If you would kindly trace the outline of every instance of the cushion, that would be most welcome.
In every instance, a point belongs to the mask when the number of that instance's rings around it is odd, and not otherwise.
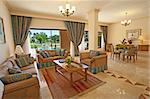
[[[47,56],[44,51],[40,51],[39,53],[43,58],[47,58]]]
[[[7,65],[0,65],[0,77],[2,77],[6,75],[9,75],[8,69]]]
[[[96,56],[100,55],[99,51],[90,50],[89,55],[90,58],[92,58]]]
[[[22,70],[26,70],[31,68],[35,68],[34,64],[30,64],[30,65],[20,68]]]
[[[31,68],[29,69],[23,70],[23,73],[28,73],[37,75],[36,69],[35,68]]]
[[[28,56],[22,56],[24,57],[20,57],[16,59],[16,62],[19,67],[27,66],[31,63],[29,61],[30,57]]]
[[[50,57],[56,56],[56,52],[55,51],[51,51],[50,53],[49,51]]]
[[[8,84],[20,81],[27,79],[32,77],[32,75],[28,73],[17,73],[19,74],[8,75],[0,78],[0,79],[4,84]]]
[[[45,58],[46,58],[50,57],[50,54],[46,51],[44,52],[46,56]]]
[[[91,59],[84,59],[80,61],[82,62],[81,63],[85,64],[89,66],[91,65]]]
[[[9,75],[8,68],[13,68],[14,67],[13,63],[9,60],[9,58],[1,64],[0,65],[0,77],[2,77],[6,75]]]
[[[56,56],[60,56],[60,49],[57,49],[56,52]]]
[[[29,62],[30,64],[34,63],[35,59],[32,57],[29,58]]]
[[[60,49],[60,56],[64,56],[65,55],[65,51],[67,50],[64,49]]]
[[[32,55],[30,54],[24,54],[22,55],[16,55],[16,58],[25,57],[30,57]]]
[[[13,68],[8,68],[9,75],[10,74],[15,74],[23,72],[19,69]]]

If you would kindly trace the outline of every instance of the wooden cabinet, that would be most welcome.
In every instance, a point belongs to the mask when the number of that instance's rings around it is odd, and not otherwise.
[[[138,50],[141,51],[149,51],[150,47],[150,45],[138,45]]]

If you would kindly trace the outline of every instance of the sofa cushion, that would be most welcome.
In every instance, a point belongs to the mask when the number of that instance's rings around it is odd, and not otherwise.
[[[22,70],[26,70],[31,68],[35,68],[34,64],[30,64],[30,65],[20,68]]]
[[[35,68],[31,68],[29,69],[23,70],[23,73],[28,73],[37,75],[36,69]]]
[[[82,62],[81,63],[85,64],[90,66],[91,64],[91,59],[84,59],[80,61]]]
[[[44,52],[46,56],[45,58],[46,58],[50,57],[50,54],[46,51]]]
[[[60,56],[60,49],[57,49],[56,52],[56,56]]]
[[[100,55],[99,51],[90,50],[89,55],[90,58],[92,58],[96,56]]]
[[[9,75],[10,74],[15,74],[23,72],[19,69],[13,68],[8,68]]]
[[[1,64],[0,65],[0,77],[2,77],[6,75],[9,75],[8,68],[14,68],[14,64],[16,64],[12,62],[14,58],[12,57],[10,57]]]
[[[26,56],[21,56],[23,57],[16,58],[16,62],[19,67],[21,67],[26,66],[30,64],[30,58],[27,54]]]
[[[50,58],[51,57],[56,56],[56,51],[49,51]]]
[[[32,75],[28,73],[20,73],[18,74],[8,75],[0,78],[0,79],[4,84],[8,84],[20,81],[27,79],[32,77]]]
[[[65,51],[67,50],[64,49],[60,49],[60,56],[64,56],[65,55]]]
[[[47,56],[44,51],[40,51],[39,53],[43,58],[47,58]]]

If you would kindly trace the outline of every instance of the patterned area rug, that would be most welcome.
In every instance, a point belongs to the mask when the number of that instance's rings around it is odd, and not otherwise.
[[[86,82],[84,79],[76,80],[82,77],[84,76],[82,76],[77,73],[73,74],[73,80],[77,81],[73,83],[73,85],[70,84],[69,80],[68,80],[61,75],[52,68],[47,68],[49,69],[45,69],[41,70],[44,77],[48,85],[53,97],[53,99],[65,99],[72,98],[82,95],[87,92],[99,86],[104,84],[106,82],[104,82],[93,76],[89,74],[88,73],[87,80]],[[65,72],[64,73],[66,76],[70,74],[69,73]]]

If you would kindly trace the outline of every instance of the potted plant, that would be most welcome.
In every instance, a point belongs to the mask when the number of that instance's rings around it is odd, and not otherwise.
[[[68,65],[69,67],[70,65],[72,61],[72,60],[71,56],[67,56],[67,59],[66,57],[65,61]]]

